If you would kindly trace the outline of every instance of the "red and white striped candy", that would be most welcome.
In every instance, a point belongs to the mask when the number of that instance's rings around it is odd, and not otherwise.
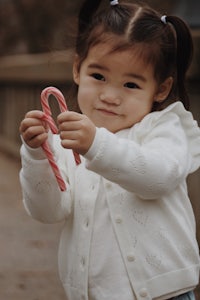
[[[58,133],[58,130],[56,125],[52,117],[52,113],[49,104],[48,99],[49,101],[49,96],[52,95],[55,97],[58,102],[60,109],[61,112],[67,111],[68,109],[63,95],[57,88],[53,87],[47,87],[42,91],[41,96],[41,103],[43,111],[45,114],[44,119],[48,124],[53,134],[54,133]],[[66,189],[66,185],[63,179],[59,169],[54,159],[54,157],[47,141],[45,141],[42,145],[42,147],[46,155],[51,166],[61,191],[65,191]],[[77,165],[81,162],[80,157],[77,153],[73,152],[75,160]]]

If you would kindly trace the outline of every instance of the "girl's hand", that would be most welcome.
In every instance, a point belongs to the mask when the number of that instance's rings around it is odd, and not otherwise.
[[[58,116],[58,124],[60,133],[61,143],[61,144],[64,148],[71,149],[76,152],[82,155],[84,155],[89,149],[94,139],[96,131],[96,127],[95,126],[90,119],[86,116],[75,112],[69,111],[62,113]]]
[[[44,113],[42,111],[36,110],[35,111],[31,111],[26,114],[20,125],[19,130],[25,142],[29,147],[33,148],[37,148],[41,146],[47,138],[48,136],[48,127],[47,123],[43,120],[41,119],[44,117]]]

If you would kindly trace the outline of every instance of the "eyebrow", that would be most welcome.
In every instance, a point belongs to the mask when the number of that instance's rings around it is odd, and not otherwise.
[[[147,81],[145,77],[139,74],[133,73],[125,73],[124,75],[128,77],[132,77],[133,79],[137,79],[143,81],[141,82],[145,82]],[[109,69],[105,66],[100,65],[96,63],[92,63],[88,65],[88,68],[91,69],[97,69],[105,71],[109,71]]]
[[[140,81],[146,82],[147,81],[145,77],[139,74],[133,73],[126,73],[125,76],[134,78],[135,79],[142,80]]]
[[[93,68],[101,70],[105,70],[108,71],[109,69],[105,66],[100,65],[96,63],[92,63],[88,65],[88,68],[94,69]]]

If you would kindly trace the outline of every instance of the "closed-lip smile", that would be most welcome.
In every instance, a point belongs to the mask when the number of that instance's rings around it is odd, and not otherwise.
[[[111,110],[103,108],[98,108],[97,110],[106,115],[112,115],[110,116],[114,115],[113,116],[119,115],[117,113]]]

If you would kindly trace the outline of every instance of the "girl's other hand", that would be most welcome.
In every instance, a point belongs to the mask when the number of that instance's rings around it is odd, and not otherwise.
[[[96,127],[95,126],[90,119],[86,116],[75,112],[69,111],[62,113],[58,116],[57,122],[58,120],[59,132],[60,132],[61,144],[64,148],[71,149],[76,152],[82,155],[84,155],[89,149],[94,139],[96,131]]]
[[[38,110],[34,110],[27,113],[22,121],[20,125],[19,130],[25,142],[29,147],[33,148],[37,148],[41,146],[47,138],[48,136],[48,128],[49,130],[47,123],[43,120],[44,114],[43,112]]]

